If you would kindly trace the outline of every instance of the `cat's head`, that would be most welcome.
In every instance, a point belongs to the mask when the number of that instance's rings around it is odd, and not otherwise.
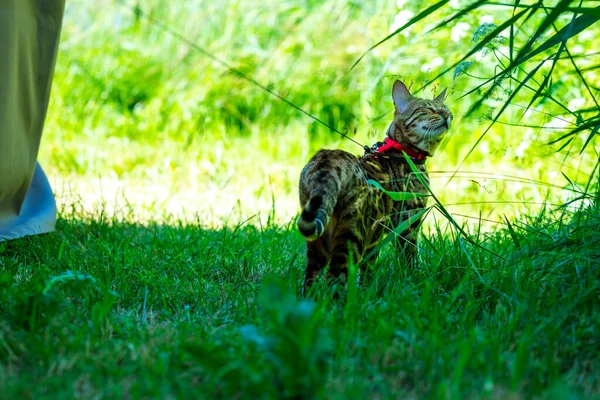
[[[444,102],[446,94],[446,89],[431,101],[412,96],[405,84],[397,79],[393,85],[392,96],[395,108],[393,122],[389,127],[387,135],[392,139],[403,145],[407,145],[427,154],[432,155],[444,137],[450,127],[453,116]]]

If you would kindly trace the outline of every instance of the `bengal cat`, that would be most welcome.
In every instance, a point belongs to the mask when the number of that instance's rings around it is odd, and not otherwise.
[[[307,243],[307,259],[304,286],[305,294],[316,280],[320,271],[328,265],[327,280],[338,279],[344,284],[347,278],[350,246],[355,262],[359,262],[377,246],[384,234],[412,216],[416,216],[426,205],[426,196],[403,201],[395,201],[379,189],[367,183],[368,178],[377,181],[388,191],[427,194],[426,188],[411,170],[402,153],[410,157],[425,180],[429,181],[425,161],[431,157],[451,125],[452,115],[445,103],[445,90],[431,101],[412,96],[405,84],[398,80],[393,84],[392,95],[395,108],[393,121],[387,131],[385,142],[377,144],[361,157],[339,150],[319,150],[301,171],[299,186],[300,204],[304,207],[297,224]],[[417,218],[396,240],[396,246],[408,263],[415,262],[417,229],[421,218]],[[361,276],[368,272],[362,265]]]

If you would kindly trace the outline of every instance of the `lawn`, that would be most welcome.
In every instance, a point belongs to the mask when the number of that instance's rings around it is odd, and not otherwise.
[[[39,158],[53,184],[60,212],[55,233],[0,243],[0,398],[247,398],[408,399],[412,398],[569,399],[600,398],[600,208],[597,152],[593,143],[580,153],[588,135],[576,135],[568,144],[547,145],[567,128],[578,126],[594,102],[564,59],[557,65],[549,93],[561,98],[562,104],[544,98],[529,108],[526,96],[516,96],[502,118],[484,135],[492,114],[516,85],[512,81],[478,113],[467,116],[468,107],[482,96],[472,87],[501,62],[506,46],[474,54],[468,73],[443,75],[433,87],[424,84],[469,50],[478,25],[502,22],[506,16],[493,6],[476,10],[447,28],[425,35],[436,19],[427,19],[367,54],[354,69],[350,68],[365,50],[389,34],[395,26],[434,2],[357,2],[348,0],[257,2],[236,0],[226,2],[110,1],[101,9],[84,0],[69,0],[67,6],[53,90]],[[340,148],[359,154],[362,149],[219,64],[215,56],[362,144],[380,141],[391,118],[390,84],[400,76],[426,97],[450,87],[449,105],[455,116],[451,135],[429,164],[436,198],[421,235],[418,267],[406,268],[387,247],[375,265],[373,282],[350,285],[336,301],[324,285],[318,285],[312,299],[300,294],[305,260],[303,238],[296,230],[298,174],[317,148]],[[571,50],[585,76],[598,88],[596,42],[599,32],[593,25],[575,38]],[[448,17],[461,2],[451,1],[437,16]],[[525,23],[520,32],[527,37],[534,29]],[[537,13],[527,24],[540,23]],[[517,80],[528,71],[516,71]]]
[[[300,235],[291,227],[266,223],[218,229],[183,223],[139,225],[100,217],[89,219],[63,213],[56,233],[1,244],[0,392],[4,398],[373,398],[598,398],[600,391],[599,330],[600,220],[597,205],[573,214],[542,215],[493,234],[472,234],[479,248],[440,234],[422,241],[421,266],[409,270],[397,262],[392,252],[385,252],[377,264],[373,283],[348,291],[345,298],[333,301],[324,287],[317,291],[317,301],[301,299],[300,290],[304,248]]]

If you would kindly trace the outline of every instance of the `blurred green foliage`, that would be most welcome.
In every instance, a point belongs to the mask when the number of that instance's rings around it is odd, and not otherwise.
[[[451,87],[448,103],[456,118],[450,136],[429,166],[433,171],[459,171],[450,182],[451,174],[432,173],[434,189],[445,204],[476,202],[477,207],[457,205],[451,210],[474,217],[528,211],[542,201],[561,204],[575,197],[571,183],[584,185],[597,161],[592,145],[579,156],[578,152],[589,134],[582,132],[563,150],[545,144],[579,123],[593,103],[567,56],[555,64],[548,90],[557,101],[542,96],[526,111],[531,95],[521,91],[486,135],[478,142],[495,113],[527,73],[527,65],[499,83],[491,95],[477,86],[506,63],[507,54],[523,45],[545,15],[541,11],[516,28],[514,48],[507,43],[508,30],[460,65],[429,85],[431,79],[463,58],[481,37],[516,13],[510,7],[488,5],[475,10],[428,34],[431,29],[470,4],[464,1],[452,1],[369,52],[354,69],[350,68],[360,55],[406,21],[435,3],[431,1],[402,2],[333,0],[319,1],[292,0],[259,2],[239,0],[223,2],[109,1],[100,9],[82,0],[71,0],[68,4],[41,158],[52,175],[75,184],[93,177],[111,177],[128,185],[156,183],[175,193],[190,190],[198,195],[193,209],[232,209],[240,198],[251,213],[264,210],[274,196],[281,214],[290,216],[296,213],[296,187],[299,171],[318,147],[339,147],[359,154],[363,150],[268,94],[161,28],[159,22],[333,126],[365,145],[381,139],[393,113],[389,91],[395,78],[404,79],[419,96],[430,97],[442,87]],[[594,45],[599,30],[594,24],[570,40],[569,50],[595,91],[599,85],[595,67],[599,60]],[[477,112],[464,119],[467,109],[487,95]],[[570,22],[571,12],[556,19],[556,30]],[[550,66],[537,71],[543,77]],[[540,40],[554,34],[551,28]],[[135,192],[127,199],[135,204]],[[524,177],[516,183],[510,176]]]

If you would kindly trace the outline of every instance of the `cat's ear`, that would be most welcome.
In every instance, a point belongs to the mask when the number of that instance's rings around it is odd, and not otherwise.
[[[443,103],[445,101],[446,95],[446,89],[445,89],[436,97],[435,97],[434,101],[438,103]]]
[[[404,83],[398,80],[396,80],[393,85],[392,96],[395,107],[398,112],[404,112],[408,106],[409,102],[412,97],[408,89]]]

